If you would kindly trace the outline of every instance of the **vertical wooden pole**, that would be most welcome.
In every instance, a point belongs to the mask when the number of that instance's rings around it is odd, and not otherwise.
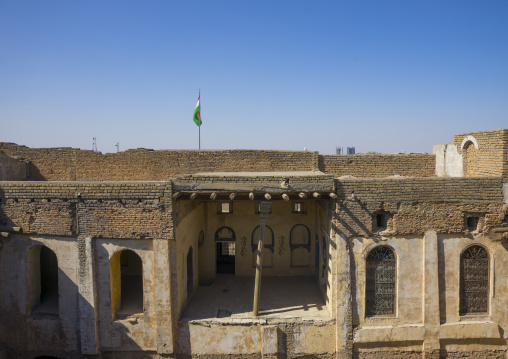
[[[265,225],[266,220],[270,211],[271,206],[271,202],[266,201],[262,201],[260,204],[260,218],[259,237],[257,253],[256,265],[255,286],[254,290],[253,313],[254,317],[259,315],[259,304],[261,283],[261,279],[263,258],[263,233]]]

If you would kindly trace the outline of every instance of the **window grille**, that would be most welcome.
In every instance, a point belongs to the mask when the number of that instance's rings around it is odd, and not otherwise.
[[[366,263],[366,272],[367,276],[366,287],[366,316],[389,315],[395,315],[396,272],[396,261],[394,253],[391,249],[385,246],[380,246],[373,249],[368,255]]]
[[[223,243],[222,244],[221,251],[221,255],[235,255],[235,243],[233,242],[225,242]]]
[[[486,250],[480,246],[472,246],[465,250],[461,257],[461,295],[460,299],[461,305],[461,314],[488,313],[489,278],[489,256]]]

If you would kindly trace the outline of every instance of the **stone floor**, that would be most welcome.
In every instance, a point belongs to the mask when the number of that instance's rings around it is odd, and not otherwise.
[[[326,307],[324,299],[314,277],[262,277],[260,301],[260,315],[257,319],[278,318],[297,318],[319,320],[330,320],[330,315]],[[226,274],[219,274],[210,286],[199,286],[190,303],[179,321],[184,322],[199,320],[213,320],[218,318],[222,321],[228,318],[233,319],[254,319],[252,313],[253,305],[254,277],[237,277]]]

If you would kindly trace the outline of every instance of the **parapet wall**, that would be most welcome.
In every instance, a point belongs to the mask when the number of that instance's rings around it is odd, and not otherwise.
[[[373,154],[371,155],[323,155],[319,156],[319,168],[323,173],[332,174],[336,177],[348,175],[363,178],[386,177],[396,175],[411,177],[434,177],[436,167],[435,155],[429,154],[405,154],[381,155]]]
[[[9,156],[29,161],[29,180],[65,181],[140,181],[144,180],[159,181],[184,175],[202,172],[253,172],[320,171],[337,177],[347,175],[359,177],[384,177],[396,175],[411,177],[433,177],[435,170],[435,156],[430,154],[362,155],[319,155],[318,152],[306,151],[246,150],[199,151],[193,150],[156,150],[138,149],[115,153],[103,154],[99,152],[69,148],[31,148],[8,143],[0,143],[0,151]]]
[[[192,150],[159,150],[135,149],[117,153],[111,153],[103,154],[99,152],[69,148],[50,148],[46,149],[32,148],[6,143],[0,143],[0,150],[9,156],[22,158],[30,161],[30,179],[35,180],[62,181],[108,181],[123,180],[138,181],[145,180],[158,181],[199,172],[241,172],[245,171],[260,172],[287,171],[313,171],[318,169],[318,153],[309,151],[289,151],[225,150],[202,151]]]

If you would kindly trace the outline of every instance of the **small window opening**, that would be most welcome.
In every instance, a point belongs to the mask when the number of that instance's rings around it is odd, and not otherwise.
[[[384,212],[376,215],[376,223],[377,231],[383,231],[387,230],[388,226],[388,221],[390,218],[390,214]]]
[[[306,213],[305,204],[306,203],[302,202],[298,201],[299,202],[293,202],[293,213],[297,213],[302,214]]]
[[[232,203],[230,202],[218,202],[218,213],[221,214],[228,214],[232,213]]]
[[[469,231],[472,232],[478,229],[479,216],[472,216],[467,218],[467,226]]]

